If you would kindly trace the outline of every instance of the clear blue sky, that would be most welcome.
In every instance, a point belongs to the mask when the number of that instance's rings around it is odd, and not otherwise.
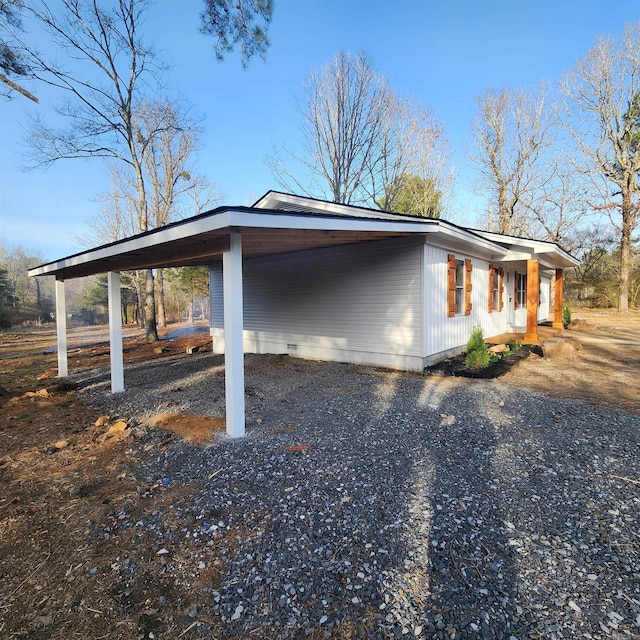
[[[197,32],[201,0],[187,0],[179,3],[164,1],[151,8],[147,22],[148,39],[153,41],[163,60],[170,65],[165,85],[195,105],[193,110],[204,118],[205,134],[199,156],[199,169],[226,194],[226,204],[247,205],[277,185],[264,161],[273,144],[295,145],[300,139],[296,100],[302,101],[305,80],[338,50],[369,51],[378,69],[400,95],[415,98],[434,111],[448,135],[458,176],[455,205],[460,218],[475,223],[480,205],[472,190],[474,178],[465,156],[478,97],[490,87],[532,89],[543,79],[554,83],[586,53],[599,34],[619,35],[626,24],[640,20],[640,6],[636,0],[561,0],[515,1],[439,0],[276,0],[266,63],[255,58],[244,71],[235,55],[218,64],[208,39]],[[53,96],[37,86],[30,86],[42,98],[40,107],[22,98],[0,103],[0,239],[51,260],[79,251],[78,237],[87,233],[86,221],[98,211],[95,194],[107,188],[102,161],[65,160],[44,171],[23,172],[22,128],[26,112],[40,112],[46,119]]]

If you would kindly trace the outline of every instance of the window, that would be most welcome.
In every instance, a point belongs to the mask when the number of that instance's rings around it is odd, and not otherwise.
[[[489,264],[489,280],[488,303],[488,309],[489,313],[503,310],[503,283],[504,273],[502,269]]]
[[[457,259],[455,255],[448,254],[448,278],[447,311],[448,318],[457,315],[470,315],[472,306],[471,301],[471,295],[472,287],[471,280],[472,264],[470,259],[462,260]]]
[[[527,283],[527,275],[523,273],[515,273],[515,308],[526,307]]]

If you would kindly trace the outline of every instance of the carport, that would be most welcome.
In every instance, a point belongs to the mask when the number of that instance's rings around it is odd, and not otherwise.
[[[281,210],[250,207],[221,207],[212,211],[144,233],[95,248],[31,269],[28,276],[55,276],[55,282],[58,359],[58,376],[68,376],[65,280],[103,273],[108,273],[108,289],[111,389],[112,393],[123,392],[124,385],[120,277],[120,271],[189,266],[204,266],[221,261],[223,266],[223,300],[224,310],[226,429],[229,437],[243,437],[245,429],[243,326],[243,258],[284,253],[343,244],[351,244],[419,234],[446,233],[455,242],[456,229],[443,228],[435,220],[409,219],[380,212],[375,218],[369,210],[367,217],[355,215]]]

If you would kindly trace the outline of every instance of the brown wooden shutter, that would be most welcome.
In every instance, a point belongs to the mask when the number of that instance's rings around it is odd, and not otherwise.
[[[455,298],[456,286],[456,273],[457,261],[455,255],[449,253],[447,259],[448,270],[447,279],[447,316],[451,317],[455,316],[456,310]]]
[[[472,308],[471,298],[472,286],[471,276],[472,272],[472,263],[471,259],[465,259],[465,304],[464,315],[470,315]]]
[[[494,306],[493,301],[494,297],[494,293],[493,285],[495,273],[495,268],[493,265],[489,265],[489,275],[488,298],[488,312],[491,313],[494,311]]]
[[[517,309],[519,308],[518,293],[518,273],[514,271],[514,308]]]
[[[502,311],[504,306],[503,293],[503,286],[504,272],[503,268],[499,268],[499,280],[498,284],[499,288],[499,311]]]

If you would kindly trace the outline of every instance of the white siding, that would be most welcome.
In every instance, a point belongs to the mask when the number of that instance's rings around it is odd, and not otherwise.
[[[422,364],[422,285],[421,272],[422,244],[382,241],[244,260],[244,321],[245,351],[261,353],[284,353],[321,359],[357,362],[410,369],[420,369]],[[215,351],[224,350],[222,326],[222,288],[221,267],[213,267],[211,273],[211,325]]]
[[[540,281],[540,302],[538,310],[538,322],[544,322],[549,320],[550,312],[551,288],[551,281],[549,277],[545,276],[541,276]]]
[[[443,355],[447,352],[462,351],[466,345],[474,326],[481,326],[485,338],[505,332],[508,306],[508,295],[505,282],[503,286],[503,311],[488,312],[489,261],[466,254],[449,251],[427,244],[424,247],[424,354],[426,363],[437,360],[437,354]],[[450,252],[458,259],[463,260],[469,258],[472,262],[472,291],[471,295],[472,307],[470,316],[460,315],[447,317],[447,256]]]

